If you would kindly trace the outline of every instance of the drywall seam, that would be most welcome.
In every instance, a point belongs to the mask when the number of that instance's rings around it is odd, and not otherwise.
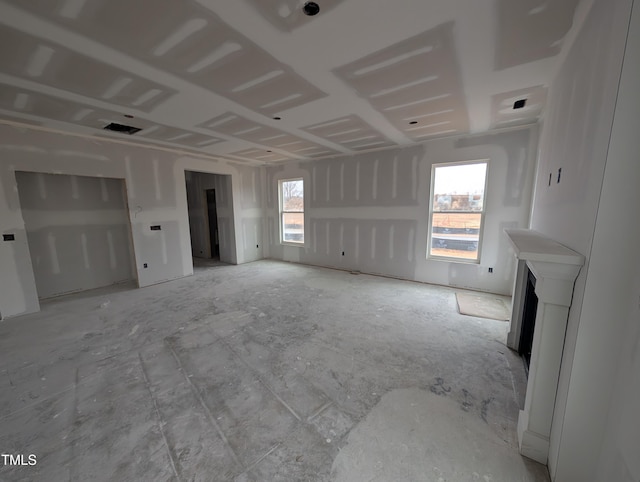
[[[95,141],[131,146],[144,149],[150,149],[177,154],[183,156],[197,157],[205,159],[228,163],[230,160],[220,156],[209,155],[204,153],[200,153],[196,151],[184,151],[179,149],[166,147],[153,144],[140,143],[124,140],[116,139],[109,137],[100,137],[98,138],[94,135],[90,135],[79,133],[65,131],[46,127],[12,121],[5,119],[0,119],[0,124],[4,124],[13,127],[38,131],[68,136],[83,138]]]
[[[507,294],[511,290],[512,262],[506,247],[501,246],[503,221],[509,221],[507,227],[526,227],[528,222],[535,151],[534,147],[538,129],[534,126],[510,129],[508,133],[466,137],[458,141],[434,139],[417,146],[398,148],[383,155],[364,153],[357,156],[306,162],[291,162],[283,166],[267,167],[268,177],[267,187],[275,197],[277,191],[277,180],[302,176],[310,184],[311,192],[305,189],[305,199],[311,202],[306,208],[309,243],[303,249],[295,248],[295,256],[301,262],[315,265],[353,269],[358,271],[395,276],[400,278]],[[489,204],[485,215],[484,242],[489,251],[484,250],[479,264],[426,260],[430,166],[434,163],[490,158],[492,165],[488,175],[489,190],[497,190],[486,199]],[[269,224],[270,258],[292,260],[292,250],[281,246],[273,227],[278,222],[277,208],[269,206],[266,212]],[[326,202],[327,172],[330,165],[330,201]],[[376,228],[375,239],[375,259],[370,257],[374,224]],[[342,197],[340,191],[343,167],[345,191]],[[329,221],[330,241],[326,243],[327,223]],[[396,184],[390,184],[396,166]],[[373,178],[377,159],[378,179]],[[488,274],[487,267],[493,267],[495,272]],[[330,254],[326,254],[326,245],[330,244]],[[373,200],[373,185],[377,188]]]
[[[127,228],[130,248],[131,268],[131,276],[135,283],[136,288],[140,288],[139,277],[137,267],[138,265],[137,260],[137,256],[134,242],[132,225],[132,211],[130,207],[130,201],[128,188],[129,182],[127,178],[122,180],[125,207],[127,214]]]
[[[268,179],[266,169],[263,165],[259,170],[260,178],[260,182],[263,187],[261,194],[261,212],[262,234],[260,255],[264,258],[269,257],[271,249],[269,241],[269,230],[267,213],[270,193],[271,192],[268,186]]]
[[[400,149],[419,146],[425,146],[432,142],[443,140],[470,139],[481,137],[491,134],[498,134],[521,130],[534,127],[538,125],[538,121],[536,120],[531,122],[514,126],[492,129],[488,131],[473,133],[459,133],[439,136],[434,138],[415,143],[411,143],[400,145],[395,145],[365,150],[360,150],[346,154],[342,153],[338,153],[319,158],[311,159],[292,159],[288,161],[275,163],[271,164],[266,162],[260,164],[267,167],[272,166],[286,165],[292,162],[307,162],[324,161],[340,159],[348,159],[358,157],[365,154],[375,154]]]
[[[534,164],[532,167],[532,177],[531,194],[526,225],[530,230],[533,217],[534,204],[533,200],[536,199],[537,193],[537,180],[539,175],[540,161],[540,149],[539,144],[540,138],[540,134],[542,130],[542,120],[536,122],[535,133],[530,142],[528,153],[528,158],[534,160]]]
[[[17,171],[15,174],[21,206],[39,297],[46,298],[66,293],[105,286],[123,281],[131,281],[131,246],[128,242],[129,236],[129,219],[126,211],[125,194],[121,179],[109,179],[109,185],[114,195],[106,204],[97,186],[104,178],[81,176],[32,173]],[[77,256],[82,250],[83,240],[91,245],[84,263],[78,263]]]

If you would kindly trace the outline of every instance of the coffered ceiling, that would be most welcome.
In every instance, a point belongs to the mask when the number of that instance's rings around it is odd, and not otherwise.
[[[168,147],[259,164],[279,163],[295,159],[316,159],[420,142],[437,137],[474,133],[535,122],[544,110],[547,86],[590,4],[590,0],[317,0],[321,12],[311,18],[303,13],[303,0],[0,0],[0,119],[43,125],[55,129]],[[111,122],[141,129],[132,135],[102,129]],[[514,102],[526,99],[525,107],[514,110]]]

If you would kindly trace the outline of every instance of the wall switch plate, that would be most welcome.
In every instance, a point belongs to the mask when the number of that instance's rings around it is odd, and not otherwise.
[[[15,239],[15,235],[13,234],[3,234],[3,241],[14,241]]]
[[[493,273],[493,267],[489,267],[488,270],[489,273]]]
[[[143,265],[143,268],[147,268],[148,266],[147,262],[146,264],[145,262]]]
[[[157,231],[161,230],[161,226],[159,225],[153,225],[149,228],[153,231]]]

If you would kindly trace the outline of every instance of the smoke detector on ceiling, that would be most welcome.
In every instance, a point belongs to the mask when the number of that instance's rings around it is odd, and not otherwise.
[[[304,4],[303,9],[303,13],[308,16],[314,16],[318,14],[320,10],[320,9],[319,5],[315,2],[313,2],[309,1]]]

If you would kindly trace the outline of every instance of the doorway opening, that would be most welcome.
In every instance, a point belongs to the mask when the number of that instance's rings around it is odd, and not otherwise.
[[[215,259],[219,260],[220,255],[219,246],[218,223],[217,219],[216,198],[216,189],[206,189],[207,217],[209,228],[210,249],[211,255],[211,259]]]
[[[233,263],[233,252],[232,233],[233,225],[231,183],[231,176],[191,171],[185,171],[185,177],[189,225],[193,263],[195,269],[215,266],[221,263]]]

